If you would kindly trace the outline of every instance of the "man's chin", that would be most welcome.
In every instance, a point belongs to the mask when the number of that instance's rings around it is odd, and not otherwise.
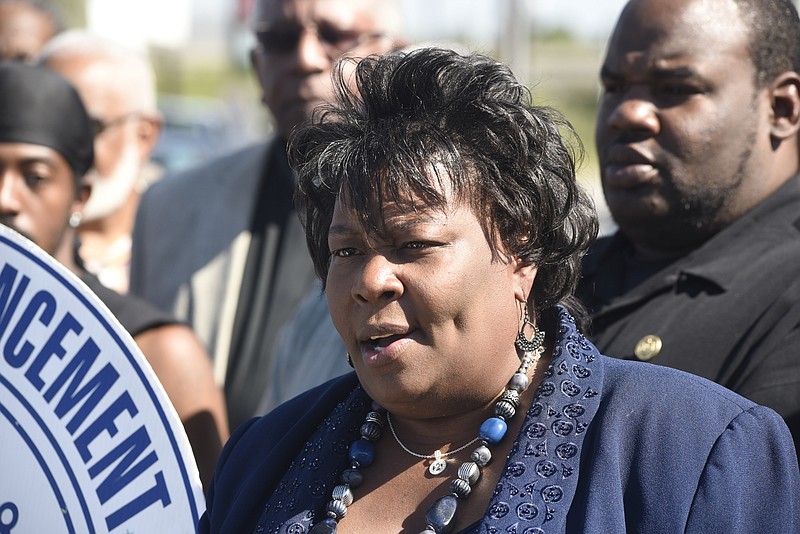
[[[323,102],[321,101],[315,101],[310,103],[305,102],[287,106],[276,116],[276,126],[278,135],[284,138],[288,138],[292,131],[299,126],[303,125],[311,119],[314,112]]]
[[[109,176],[100,176],[94,168],[86,177],[92,185],[91,193],[83,211],[83,222],[91,222],[104,219],[120,210],[130,198],[134,191],[141,172],[138,156],[135,148],[131,147],[126,150]]]

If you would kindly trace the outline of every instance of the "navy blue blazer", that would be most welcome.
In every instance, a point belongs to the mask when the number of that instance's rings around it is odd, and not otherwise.
[[[800,473],[792,440],[784,421],[774,412],[705,379],[665,367],[605,358],[576,330],[573,319],[562,309],[560,332],[553,359],[506,462],[506,466],[479,527],[479,532],[577,532],[705,533],[800,532]],[[208,509],[199,522],[199,532],[243,533],[255,531],[304,533],[321,518],[338,475],[347,465],[346,445],[355,439],[370,402],[353,373],[330,381],[282,405],[264,417],[247,422],[236,431],[222,452],[207,500]]]

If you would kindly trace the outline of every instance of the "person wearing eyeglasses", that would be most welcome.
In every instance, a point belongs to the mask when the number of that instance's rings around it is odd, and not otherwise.
[[[274,132],[270,139],[198,167],[162,179],[144,194],[137,215],[133,238],[130,290],[188,322],[203,340],[213,359],[217,380],[224,385],[232,428],[256,413],[258,405],[269,383],[271,362],[281,327],[289,320],[298,304],[315,288],[315,276],[302,229],[292,205],[293,174],[287,162],[284,143],[290,132],[307,118],[316,106],[332,99],[331,70],[341,56],[363,57],[403,46],[397,37],[398,16],[395,2],[388,0],[255,0],[250,19],[257,40],[250,57],[262,90],[261,99],[273,118]],[[329,377],[318,376],[320,383]]]
[[[80,238],[80,256],[87,270],[96,276],[104,286],[121,293],[128,292],[132,229],[141,193],[148,183],[160,174],[160,169],[149,161],[162,129],[162,118],[156,107],[155,79],[151,66],[144,57],[113,42],[80,30],[72,30],[58,36],[46,45],[38,58],[39,62],[61,74],[76,87],[90,115],[94,132],[95,162],[85,179],[92,185],[92,192],[77,227]]]

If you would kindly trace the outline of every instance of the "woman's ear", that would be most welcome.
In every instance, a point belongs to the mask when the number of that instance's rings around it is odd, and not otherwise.
[[[538,272],[538,267],[534,264],[526,264],[518,259],[514,259],[514,276],[516,284],[515,289],[515,297],[520,302],[526,302],[528,296],[532,295],[532,287]]]
[[[72,205],[71,213],[82,213],[89,198],[91,193],[91,185],[84,180],[78,185],[76,191],[76,195]]]

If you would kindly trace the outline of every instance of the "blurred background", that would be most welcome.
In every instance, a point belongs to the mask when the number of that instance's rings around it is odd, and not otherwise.
[[[138,0],[131,2],[116,0],[52,0],[51,4],[60,12],[68,28],[79,27],[147,52],[155,68],[158,82],[159,106],[166,119],[166,128],[152,157],[168,171],[179,170],[263,137],[270,129],[270,117],[259,104],[257,82],[250,68],[248,54],[254,40],[247,26],[247,16],[252,0]],[[612,228],[604,212],[594,151],[593,123],[598,93],[597,75],[605,41],[626,0],[401,0],[403,19],[400,23],[411,42],[456,43],[469,50],[479,51],[508,63],[519,78],[531,87],[536,102],[557,107],[571,120],[586,148],[586,156],[580,168],[580,179],[594,192],[605,232]]]

